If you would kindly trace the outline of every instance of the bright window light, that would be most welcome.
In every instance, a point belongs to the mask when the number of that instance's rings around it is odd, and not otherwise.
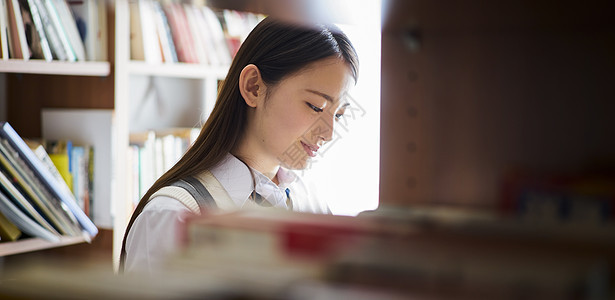
[[[362,211],[375,209],[378,205],[379,189],[380,129],[381,18],[380,7],[380,1],[351,1],[352,9],[365,11],[358,12],[358,16],[368,16],[362,19],[360,23],[349,25],[342,24],[338,25],[348,36],[357,50],[360,62],[359,79],[356,86],[351,90],[351,108],[346,111],[345,120],[339,122],[336,131],[337,138],[328,146],[324,147],[316,158],[312,166],[304,175],[314,184],[320,197],[326,200],[334,214],[345,215],[356,215]]]

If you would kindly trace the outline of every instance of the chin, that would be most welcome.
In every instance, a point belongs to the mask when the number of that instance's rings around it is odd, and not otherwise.
[[[311,165],[311,161],[310,157],[307,156],[292,160],[288,159],[282,159],[280,160],[281,166],[287,169],[294,170],[303,170],[307,169]]]

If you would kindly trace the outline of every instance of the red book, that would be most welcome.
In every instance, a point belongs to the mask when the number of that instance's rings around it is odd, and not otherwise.
[[[180,3],[171,3],[164,6],[164,11],[167,17],[171,31],[173,41],[176,49],[178,60],[181,62],[192,63],[196,63],[198,62],[194,48],[194,43],[191,36],[185,13]]]

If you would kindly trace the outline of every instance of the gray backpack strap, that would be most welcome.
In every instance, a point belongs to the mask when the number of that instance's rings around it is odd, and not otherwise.
[[[169,185],[176,186],[182,188],[188,192],[194,199],[198,205],[201,212],[217,208],[216,203],[212,196],[204,185],[197,179],[191,176],[185,179],[181,179]]]

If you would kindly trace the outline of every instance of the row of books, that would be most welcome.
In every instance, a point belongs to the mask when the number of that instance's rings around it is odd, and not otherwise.
[[[107,61],[107,16],[105,0],[89,0],[77,1],[55,0],[2,0],[0,4],[0,50],[2,59],[21,59],[26,60],[33,59],[69,61]]]
[[[3,240],[14,240],[22,237],[37,237],[53,242],[58,241],[60,236],[83,236],[87,238],[92,238],[97,234],[98,229],[81,208],[70,189],[62,179],[47,152],[41,147],[36,147],[34,151],[27,144],[7,122],[1,122],[0,127],[0,215],[0,236]]]
[[[207,64],[208,65],[229,65],[240,44],[255,25],[262,19],[262,15],[226,10],[215,12],[210,8],[189,3],[179,3],[172,1],[161,2],[154,0],[138,0],[130,3],[130,27],[131,59],[145,61],[149,63],[174,63],[178,62]]]
[[[500,208],[502,214],[514,216],[527,221],[549,223],[565,223],[583,225],[599,225],[615,221],[615,171],[603,168],[599,170],[580,170],[572,172],[539,172],[526,170],[511,172],[502,178]]]
[[[130,141],[130,145],[128,151],[129,173],[128,177],[131,181],[129,185],[128,192],[131,202],[128,209],[131,210],[157,179],[173,166],[181,157],[198,136],[200,129],[196,128],[176,128],[167,130],[155,131],[151,130],[146,132],[131,134]]]

